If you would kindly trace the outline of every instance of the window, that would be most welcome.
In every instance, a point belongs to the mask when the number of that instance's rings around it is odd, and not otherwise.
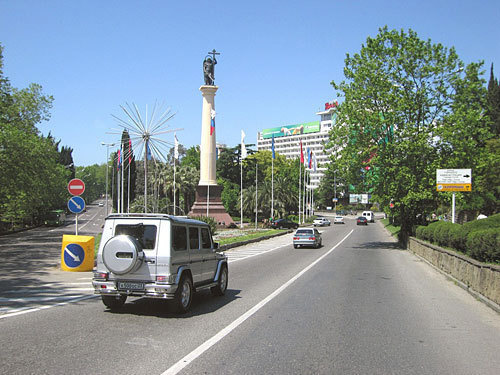
[[[198,250],[199,248],[199,232],[198,228],[189,227],[189,237],[190,249],[193,250]]]
[[[155,248],[157,228],[155,225],[145,225],[141,223],[140,224],[130,225],[117,225],[115,229],[115,235],[128,235],[134,237],[141,245],[142,249],[153,249]]]
[[[207,249],[212,247],[211,236],[209,231],[208,228],[201,228],[201,232],[202,246],[203,249]]]
[[[187,232],[186,227],[180,226],[174,226],[176,225],[172,226],[172,248],[176,251],[180,251],[187,250]]]

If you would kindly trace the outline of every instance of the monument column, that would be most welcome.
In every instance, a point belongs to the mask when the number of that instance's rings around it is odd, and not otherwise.
[[[195,201],[188,216],[209,216],[213,218],[219,226],[226,226],[234,222],[226,211],[221,199],[222,187],[217,185],[216,176],[216,145],[215,122],[215,109],[214,98],[218,88],[214,83],[214,66],[217,62],[215,56],[220,54],[214,50],[208,54],[213,56],[211,57],[207,56],[203,63],[203,68],[205,84],[199,88],[203,96],[202,113],[202,121],[200,151],[200,178],[199,183],[196,189],[196,196]]]
[[[216,185],[216,142],[215,127],[212,129],[212,120],[215,121],[215,113],[214,96],[219,87],[210,85],[204,85],[199,88],[203,95],[202,116],[202,124],[200,150],[200,178],[199,185]]]

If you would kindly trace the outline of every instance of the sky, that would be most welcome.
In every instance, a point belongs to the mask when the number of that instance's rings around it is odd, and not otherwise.
[[[110,0],[63,1],[47,0],[0,0],[0,42],[4,48],[4,74],[15,88],[26,88],[31,82],[42,85],[44,93],[54,97],[50,120],[37,125],[43,135],[50,133],[64,145],[73,148],[73,159],[77,166],[106,163],[106,148],[101,142],[119,142],[120,125],[112,116],[127,119],[120,106],[136,105],[143,116],[157,104],[161,110],[170,109],[175,115],[165,126],[164,130],[183,129],[176,131],[179,142],[188,148],[200,144],[202,101],[200,87],[203,83],[202,63],[208,52],[215,49],[221,53],[215,68],[215,83],[219,88],[215,97],[217,142],[233,147],[240,143],[241,129],[246,133],[245,143],[256,143],[258,130],[319,120],[316,112],[324,108],[324,103],[338,99],[330,81],[342,81],[345,55],[359,52],[367,37],[375,37],[381,27],[416,31],[420,38],[454,48],[465,63],[484,61],[484,78],[488,81],[492,62],[497,79],[500,71],[500,45],[499,41],[500,0],[475,1],[449,0],[392,1],[386,0],[285,1],[261,0],[248,1]],[[165,133],[161,139],[173,143],[173,133]]]

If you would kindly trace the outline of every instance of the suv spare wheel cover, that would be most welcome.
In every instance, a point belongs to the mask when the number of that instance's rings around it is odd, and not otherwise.
[[[135,271],[135,270],[142,262],[144,255],[140,245],[136,239],[127,235],[119,235],[108,240],[104,246],[102,255],[105,266],[113,273],[120,275]]]

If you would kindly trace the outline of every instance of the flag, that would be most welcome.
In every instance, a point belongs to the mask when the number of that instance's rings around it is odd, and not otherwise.
[[[310,163],[310,159],[311,155],[310,152],[310,148],[306,148],[306,152],[307,162],[306,166],[309,168],[311,167],[309,167]]]
[[[212,108],[211,113],[211,120],[210,135],[214,135],[213,134],[215,131],[215,119],[216,113]]]
[[[317,170],[317,161],[316,156],[317,155],[313,154],[313,160],[314,158],[313,167],[314,172],[318,171]]]
[[[121,165],[121,151],[122,150],[118,149],[117,154],[117,170],[119,170]]]
[[[311,169],[312,169],[313,153],[311,149],[309,152],[308,168]]]
[[[146,150],[147,160],[151,160],[152,158],[151,150],[148,141],[146,144]]]
[[[274,133],[272,136],[272,158],[275,159],[275,148],[274,137]]]
[[[243,130],[241,130],[241,158],[242,160],[246,158],[247,156],[247,152],[244,141],[246,135],[245,134]]]
[[[300,161],[303,165],[304,161],[304,157],[303,152],[302,141],[300,141]]]
[[[215,151],[216,157],[216,162],[218,160],[219,154],[219,149],[220,148],[216,147],[216,153]]]
[[[174,157],[177,161],[179,159],[179,155],[178,148],[179,143],[175,133],[174,134]]]

